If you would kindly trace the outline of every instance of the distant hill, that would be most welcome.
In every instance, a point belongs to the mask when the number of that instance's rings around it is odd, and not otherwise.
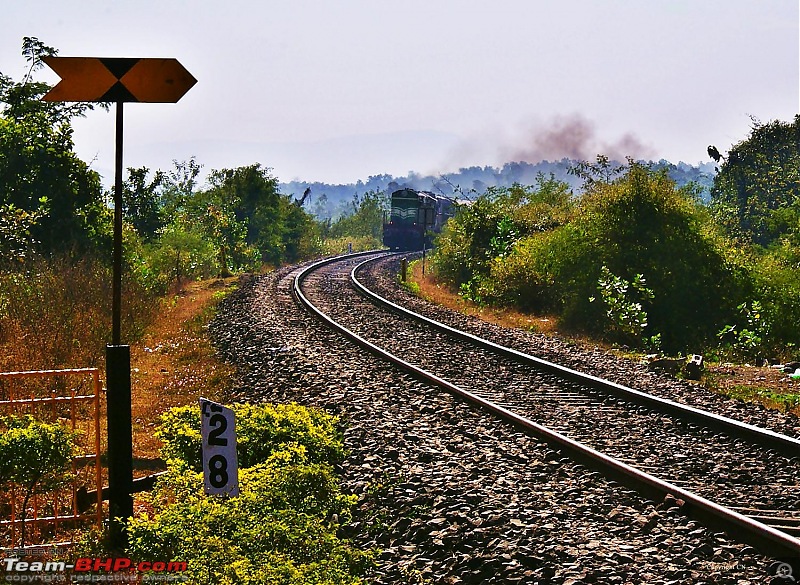
[[[424,176],[413,172],[404,177],[396,177],[386,174],[371,176],[365,181],[360,180],[356,183],[335,185],[317,182],[294,181],[280,184],[281,192],[300,198],[307,188],[311,189],[309,197],[305,201],[304,207],[320,219],[334,219],[347,213],[354,198],[369,191],[390,193],[397,189],[407,187],[457,197],[472,197],[484,193],[487,188],[497,186],[510,186],[515,183],[526,185],[535,184],[538,175],[552,176],[571,185],[576,192],[581,189],[582,179],[569,174],[568,170],[579,162],[565,158],[558,161],[542,161],[538,163],[516,162],[504,164],[501,168],[486,166],[477,166],[462,168],[455,172],[435,176],[431,175]],[[701,163],[695,166],[682,162],[674,164],[662,159],[652,163],[654,168],[667,168],[670,176],[680,187],[692,181],[702,187],[704,200],[708,200],[716,168],[713,163]]]

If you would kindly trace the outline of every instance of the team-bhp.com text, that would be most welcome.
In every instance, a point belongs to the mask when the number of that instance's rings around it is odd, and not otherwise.
[[[147,578],[146,581],[182,581],[177,574],[187,571],[187,563],[174,561],[147,561],[135,562],[127,557],[107,558],[79,558],[73,564],[62,561],[32,561],[14,557],[0,559],[0,565],[5,571],[5,582],[68,582],[124,582],[145,572],[144,577],[161,577],[154,579]],[[71,574],[68,578],[65,574],[68,570]]]

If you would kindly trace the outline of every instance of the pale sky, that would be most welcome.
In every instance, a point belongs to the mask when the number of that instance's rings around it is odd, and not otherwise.
[[[281,181],[353,182],[375,174],[440,173],[464,167],[577,156],[592,158],[598,153],[694,163],[707,162],[706,147],[713,143],[723,152],[748,135],[752,117],[790,121],[800,110],[800,9],[797,0],[403,0],[262,0],[253,2],[196,0],[46,0],[35,3],[4,0],[0,25],[0,71],[19,81],[27,71],[20,50],[22,36],[35,36],[67,57],[176,57],[199,81],[177,104],[125,104],[124,166],[170,169],[173,161],[195,156],[206,170],[262,163]],[[75,122],[76,152],[113,183],[114,115],[98,110]],[[38,78],[55,84],[59,77],[43,70]]]

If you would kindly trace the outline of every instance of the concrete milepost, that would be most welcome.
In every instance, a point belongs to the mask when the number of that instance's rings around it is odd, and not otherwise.
[[[112,342],[106,348],[107,398],[110,538],[112,546],[122,549],[126,543],[125,520],[133,515],[133,480],[130,364],[130,347],[121,343],[122,196],[123,148],[123,103],[176,103],[197,81],[176,59],[146,58],[47,57],[43,60],[62,80],[40,99],[44,101],[63,102],[116,102],[116,118],[113,261],[112,314]]]
[[[235,421],[235,414],[233,410],[222,405],[200,397],[201,418],[202,456],[205,494],[234,497],[239,495],[237,444]]]

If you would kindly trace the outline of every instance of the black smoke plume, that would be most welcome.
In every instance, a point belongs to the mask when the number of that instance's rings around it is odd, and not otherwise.
[[[545,125],[536,123],[522,136],[499,148],[499,153],[503,161],[521,161],[535,163],[544,160],[558,160],[565,158],[576,160],[594,160],[598,154],[607,155],[611,160],[624,161],[628,156],[637,159],[651,159],[655,154],[654,149],[640,141],[633,133],[627,133],[613,141],[605,141],[599,138],[594,123],[580,114],[575,114],[568,116],[557,116]]]

